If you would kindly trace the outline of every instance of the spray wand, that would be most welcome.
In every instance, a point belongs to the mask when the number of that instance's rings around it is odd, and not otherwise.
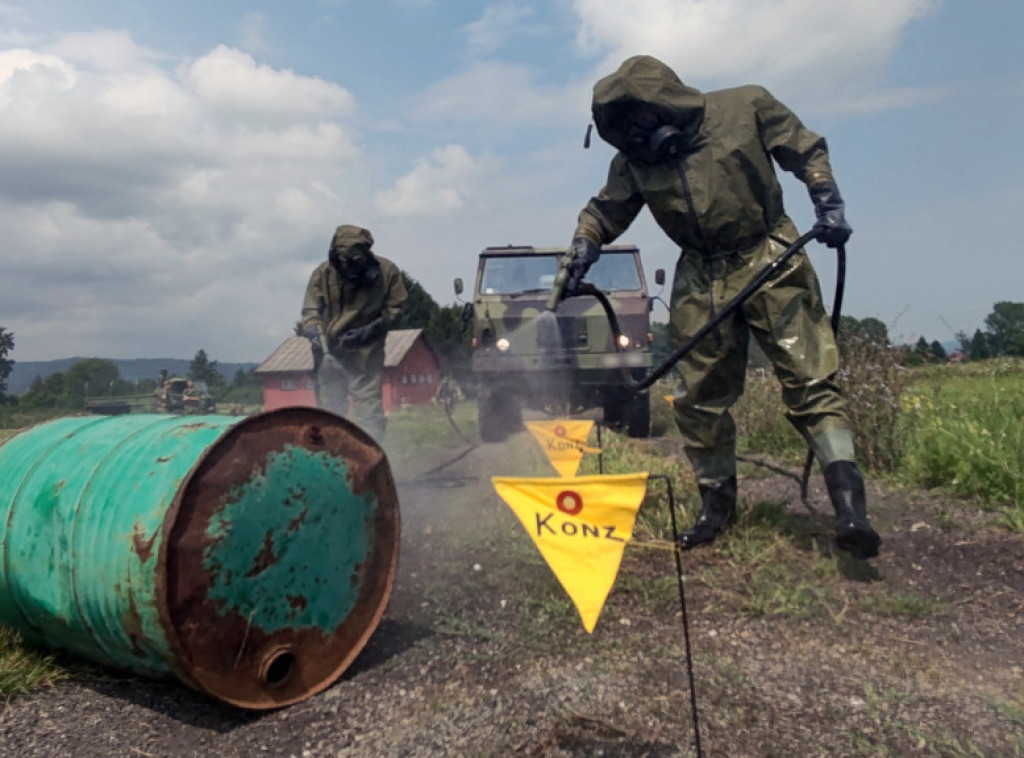
[[[623,367],[623,385],[634,394],[648,389],[666,374],[688,353],[758,290],[778,274],[782,267],[808,243],[816,238],[817,232],[812,230],[799,237],[795,242],[787,243],[783,240],[776,240],[789,245],[779,256],[766,266],[731,300],[717,312],[667,359],[644,379],[639,381],[633,378],[629,371]],[[606,314],[611,328],[616,349],[622,352],[619,340],[621,332],[616,315],[606,294],[589,283],[583,283],[579,289],[579,295],[592,295],[599,301]],[[840,261],[840,275],[837,282],[836,301],[832,314],[833,332],[838,330],[839,308],[842,299],[845,250],[841,245],[837,250]],[[565,269],[559,271],[560,276]]]

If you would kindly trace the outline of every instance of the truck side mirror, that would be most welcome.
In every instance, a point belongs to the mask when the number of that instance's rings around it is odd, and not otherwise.
[[[660,268],[655,271],[655,283],[660,286],[663,286],[666,280],[665,269]]]
[[[457,296],[462,294],[464,287],[462,278],[456,278],[454,281],[454,291]]]

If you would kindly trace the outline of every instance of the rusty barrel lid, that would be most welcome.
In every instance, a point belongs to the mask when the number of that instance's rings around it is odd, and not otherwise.
[[[293,407],[253,416],[233,425],[203,453],[178,490],[164,518],[157,569],[159,615],[175,657],[176,675],[215,698],[246,708],[265,709],[293,704],[326,688],[351,664],[379,623],[391,593],[397,565],[400,524],[398,497],[385,453],[369,435],[341,417],[316,409]]]

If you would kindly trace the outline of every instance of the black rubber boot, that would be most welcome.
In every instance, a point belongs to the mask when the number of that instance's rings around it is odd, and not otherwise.
[[[823,472],[829,495],[836,513],[836,542],[840,549],[850,552],[853,557],[860,560],[876,557],[879,553],[880,537],[870,524],[866,513],[865,492],[863,478],[856,463],[849,461],[837,461],[828,465]]]
[[[702,507],[694,526],[678,537],[678,544],[685,550],[713,541],[723,529],[736,521],[737,482],[735,476],[728,479],[709,485],[699,485],[699,490],[702,497]]]

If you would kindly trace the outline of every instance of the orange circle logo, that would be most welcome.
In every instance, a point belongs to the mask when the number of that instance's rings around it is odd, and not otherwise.
[[[557,496],[556,503],[557,507],[560,511],[569,515],[576,515],[582,511],[583,507],[583,502],[581,496],[575,491],[567,490],[562,492]]]

